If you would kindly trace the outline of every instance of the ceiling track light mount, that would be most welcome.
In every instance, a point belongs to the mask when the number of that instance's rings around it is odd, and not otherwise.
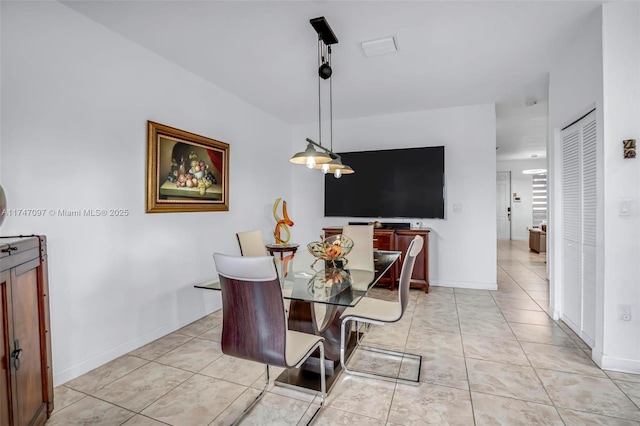
[[[318,35],[318,122],[319,142],[316,142],[309,138],[305,138],[308,143],[306,150],[302,152],[296,153],[289,161],[295,164],[305,164],[308,168],[319,169],[325,174],[331,172],[335,178],[339,178],[344,174],[351,174],[355,171],[349,166],[343,164],[340,155],[333,152],[332,139],[332,84],[331,77],[333,73],[331,66],[331,45],[338,43],[338,40],[324,17],[320,17],[309,20]],[[329,107],[330,149],[325,148],[322,144],[322,129],[321,84],[321,80],[329,80]]]
[[[329,46],[333,44],[337,44],[338,40],[336,36],[333,31],[324,17],[314,18],[309,20],[311,24],[316,31],[318,35],[319,40],[322,40],[325,45]]]

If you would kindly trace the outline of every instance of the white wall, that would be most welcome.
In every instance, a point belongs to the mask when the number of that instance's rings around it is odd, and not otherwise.
[[[528,229],[533,226],[533,218],[532,203],[533,199],[532,180],[532,176],[523,174],[522,171],[529,169],[547,169],[546,159],[536,159],[537,160],[501,161],[497,161],[497,171],[507,171],[511,172],[511,204],[512,208],[511,223],[511,239],[528,241],[529,237],[528,233]],[[521,200],[519,204],[513,201],[513,193],[517,193]]]
[[[599,9],[584,26],[572,45],[568,46],[563,53],[556,61],[550,72],[549,97],[549,145],[547,151],[548,160],[549,208],[549,225],[547,237],[547,254],[550,285],[550,306],[556,319],[560,317],[562,302],[562,264],[561,259],[562,253],[561,190],[561,160],[562,146],[559,131],[595,107],[598,122],[602,124],[602,24],[601,13]],[[602,244],[598,244],[598,273],[602,274]],[[598,126],[597,133],[599,154],[601,158],[602,136],[602,126]],[[596,347],[602,344],[602,335],[600,330],[600,337],[596,336]],[[601,241],[602,223],[598,223],[599,234],[597,238]],[[601,172],[597,182],[601,186],[602,174]],[[602,303],[598,303],[598,308],[601,316]],[[598,280],[602,284],[601,274]],[[595,324],[601,323],[601,319]]]
[[[3,34],[2,25],[2,7],[0,7],[0,46],[4,45],[3,44],[3,39],[2,32]],[[1,84],[0,86],[0,118],[2,115],[2,104],[3,94]],[[2,148],[2,122],[0,119],[0,153]],[[2,162],[0,156],[0,185],[2,182]],[[0,81],[2,81],[2,68],[0,65]]]
[[[603,5],[603,54],[604,154],[603,159],[605,166],[604,191],[604,338],[601,365],[605,368],[640,373],[640,287],[637,280],[640,275],[640,217],[638,209],[638,200],[640,193],[640,159],[623,159],[622,140],[630,139],[640,140],[640,3],[612,3]],[[619,309],[620,305],[631,305],[632,321],[621,321]],[[619,216],[619,204],[621,200],[628,200],[632,207],[631,216]]]
[[[192,288],[193,284],[215,275],[212,252],[238,253],[235,231],[260,228],[268,238],[274,225],[270,209],[276,197],[291,198],[288,156],[290,127],[156,55],[128,41],[57,2],[2,2],[2,177],[11,208],[51,209],[128,208],[128,217],[9,217],[3,226],[2,235],[39,233],[48,236],[54,383],[58,385],[180,327],[220,307],[218,294]],[[154,121],[230,143],[230,212],[145,214],[146,120]]]
[[[495,108],[493,104],[479,105],[334,121],[334,150],[338,152],[445,145],[445,220],[416,218],[432,230],[429,237],[430,281],[431,285],[487,289],[496,289],[496,237],[495,204],[496,164],[495,149],[496,139]],[[294,208],[292,217],[296,224],[293,238],[299,241],[317,240],[321,230],[320,222],[326,226],[346,224],[350,218],[323,218],[323,175],[318,171],[311,171],[303,167],[296,167],[292,172]],[[304,150],[306,137],[317,140],[317,125],[294,127],[291,152]],[[452,204],[462,204],[462,213],[453,213]],[[388,221],[408,222],[412,219],[389,219]],[[379,220],[376,218],[357,218],[356,220]]]
[[[639,252],[640,222],[638,207],[640,185],[639,160],[624,160],[622,153],[622,140],[631,138],[639,139],[640,135],[640,39],[640,4],[631,2],[605,4],[562,57],[550,72],[550,139],[549,156],[552,203],[550,246],[551,305],[557,318],[561,305],[561,282],[562,272],[560,242],[560,176],[561,144],[559,140],[559,130],[591,109],[596,107],[598,152],[598,187],[596,321],[596,336],[592,359],[603,368],[640,373],[640,289],[636,281],[640,271]],[[632,207],[632,214],[629,218],[617,215],[620,199],[629,199]],[[632,320],[627,322],[620,319],[619,305],[631,305]]]

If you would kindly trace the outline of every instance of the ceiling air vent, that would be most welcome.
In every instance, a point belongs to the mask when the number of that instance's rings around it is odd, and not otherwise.
[[[379,39],[362,42],[361,45],[365,56],[369,57],[374,56],[397,52],[397,43],[394,36],[388,37]]]

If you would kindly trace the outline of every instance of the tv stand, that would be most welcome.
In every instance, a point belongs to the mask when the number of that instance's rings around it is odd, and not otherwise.
[[[426,229],[388,228],[374,228],[374,250],[382,250],[401,251],[402,253],[400,260],[390,268],[389,272],[378,281],[377,285],[384,286],[388,286],[392,291],[399,283],[399,278],[403,261],[410,243],[416,235],[422,236],[424,240],[423,250],[417,256],[411,279],[411,288],[423,288],[426,294],[429,289],[428,266],[428,238],[430,230]],[[334,235],[342,233],[342,227],[328,227],[323,229],[325,238]]]

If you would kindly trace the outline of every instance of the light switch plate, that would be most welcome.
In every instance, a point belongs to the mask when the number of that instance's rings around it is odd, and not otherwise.
[[[620,200],[619,201],[619,216],[631,216],[631,210],[632,208],[630,199],[622,199]]]

